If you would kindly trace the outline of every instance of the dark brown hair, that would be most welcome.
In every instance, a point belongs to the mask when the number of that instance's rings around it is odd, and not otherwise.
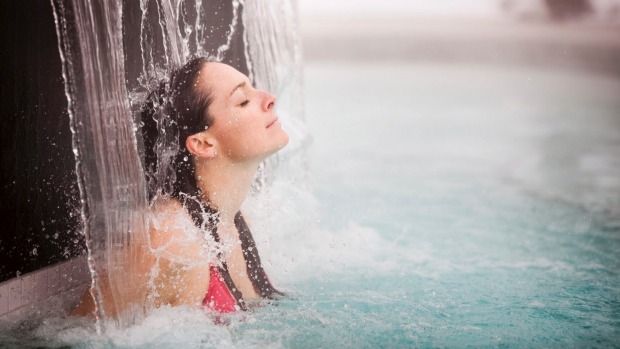
[[[188,136],[203,131],[212,124],[213,118],[209,115],[208,110],[211,100],[207,91],[200,91],[196,86],[196,82],[202,68],[210,61],[206,58],[197,58],[190,61],[179,69],[172,72],[169,80],[162,80],[156,89],[150,93],[142,111],[145,169],[149,186],[149,195],[152,200],[156,195],[168,194],[177,199],[182,200],[182,195],[195,194],[198,190],[195,178],[195,167],[189,152],[185,146],[185,142]]]

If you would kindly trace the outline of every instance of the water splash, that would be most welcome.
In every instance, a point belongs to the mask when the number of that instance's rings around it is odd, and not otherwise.
[[[230,45],[232,40],[232,38],[235,33],[238,21],[239,5],[239,1],[235,0],[232,1],[233,11],[233,17],[230,26],[229,33],[226,39],[226,42],[220,46],[217,50],[216,61],[222,61],[224,57],[224,53],[230,49]]]
[[[281,0],[241,2],[245,8],[242,17],[244,29],[244,49],[248,66],[249,75],[257,88],[272,92],[277,95],[276,111],[289,135],[290,139],[288,146],[276,155],[267,160],[260,169],[259,178],[265,186],[276,172],[293,180],[300,180],[307,172],[304,151],[311,141],[310,134],[304,121],[302,62],[298,13],[298,6],[296,1]],[[260,190],[260,186],[254,189]]]
[[[145,146],[141,141],[138,115],[146,94],[168,76],[170,72],[196,56],[211,56],[249,74],[256,86],[273,92],[279,98],[278,112],[283,124],[298,125],[290,130],[292,143],[302,144],[308,137],[303,124],[301,100],[301,54],[297,43],[296,4],[291,0],[246,2],[237,0],[227,3],[199,0],[177,0],[105,1],[51,0],[54,10],[73,137],[74,152],[82,205],[82,216],[89,254],[89,264],[93,278],[91,291],[96,304],[99,332],[114,328],[123,328],[142,318],[148,305],[149,283],[156,271],[143,266],[156,264],[148,250],[148,212],[147,187],[140,158]],[[173,120],[161,114],[158,119],[160,133],[156,146],[159,160],[169,159],[176,153],[177,136]],[[264,185],[280,162],[276,160],[262,166],[257,183]],[[156,183],[167,183],[164,178],[175,174],[170,169],[149,175],[162,177]],[[169,188],[161,187],[159,193],[169,193]]]
[[[96,315],[99,320],[115,314],[121,309],[132,309],[125,316],[116,316],[116,322],[121,326],[133,321],[142,312],[140,299],[145,293],[144,287],[140,287],[140,273],[134,273],[139,247],[144,240],[146,228],[143,212],[147,206],[144,181],[131,120],[129,104],[125,83],[120,2],[91,3],[87,4],[77,1],[53,1],[63,63],[63,69],[72,127],[74,149],[82,206],[82,217],[85,223],[84,232],[89,253],[88,261],[93,277],[91,290],[96,306]]]

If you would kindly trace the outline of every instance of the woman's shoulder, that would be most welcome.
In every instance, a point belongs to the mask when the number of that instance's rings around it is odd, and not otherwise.
[[[157,257],[159,267],[155,283],[157,290],[156,304],[183,305],[200,305],[205,294],[209,283],[209,270],[214,258],[209,252],[205,235],[194,223],[184,207],[175,199],[171,198],[157,199],[151,206],[150,223],[150,244],[151,250]]]
[[[163,198],[155,201],[151,206],[151,212],[149,221],[150,241],[151,248],[156,252],[159,251],[168,255],[178,256],[182,259],[189,257],[193,260],[204,256],[201,248],[206,241],[204,235],[194,223],[190,216],[178,200],[171,198]]]
[[[158,197],[154,199],[151,205],[151,211],[158,214],[179,213],[185,211],[182,204],[176,199],[172,197],[167,196]]]

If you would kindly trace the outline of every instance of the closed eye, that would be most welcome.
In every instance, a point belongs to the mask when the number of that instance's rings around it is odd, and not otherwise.
[[[249,104],[249,100],[246,100],[244,101],[238,105],[241,107],[244,107]]]

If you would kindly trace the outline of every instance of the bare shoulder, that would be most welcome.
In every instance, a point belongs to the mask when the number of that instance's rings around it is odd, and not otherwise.
[[[160,257],[170,259],[176,262],[184,264],[203,264],[212,262],[216,257],[217,245],[210,234],[197,227],[187,211],[176,199],[170,199],[169,200],[157,202],[152,206],[150,218],[150,226],[149,233],[151,250]]]
[[[159,199],[151,205],[151,214],[149,218],[149,223],[150,241],[151,247],[156,249],[167,246],[173,240],[190,236],[195,228],[189,215],[180,203],[176,200],[172,198]]]
[[[151,221],[159,225],[167,227],[174,225],[178,221],[180,217],[185,216],[189,217],[186,211],[179,201],[173,198],[160,198],[151,204],[151,209],[152,217]]]
[[[209,269],[211,258],[205,251],[204,245],[205,243],[204,234],[196,227],[188,213],[176,199],[166,199],[155,202],[151,207],[150,228],[150,241],[151,249],[157,257],[158,263],[158,273],[154,284],[157,290],[156,305],[184,305],[196,306],[200,304],[205,295],[209,282]]]

